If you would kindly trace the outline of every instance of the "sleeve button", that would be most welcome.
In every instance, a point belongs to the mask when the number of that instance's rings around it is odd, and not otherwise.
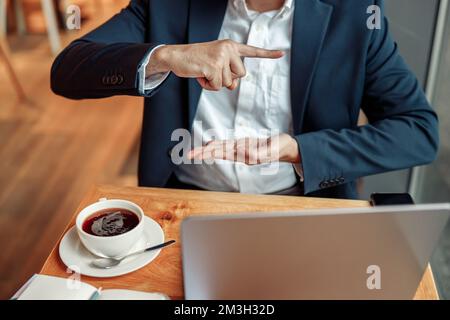
[[[114,74],[111,78],[111,81],[110,81],[112,85],[116,85],[118,82],[118,77],[115,75]]]

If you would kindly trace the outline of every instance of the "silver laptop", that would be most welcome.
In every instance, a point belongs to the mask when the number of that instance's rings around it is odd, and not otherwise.
[[[450,216],[450,204],[432,204],[428,205],[378,207],[372,208],[302,211],[290,213],[283,212],[236,214],[224,216],[199,216],[186,218],[182,224],[182,246],[185,298],[190,299],[410,299],[414,297],[433,250]]]

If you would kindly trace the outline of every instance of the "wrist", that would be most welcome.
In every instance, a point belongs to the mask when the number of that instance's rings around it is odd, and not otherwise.
[[[170,67],[169,58],[170,45],[164,45],[159,47],[154,50],[152,54],[149,62],[146,69],[146,73],[147,77],[160,73],[165,73],[171,71]]]
[[[295,164],[297,163],[301,163],[301,157],[298,144],[296,139],[290,136],[289,135],[290,140],[289,138],[288,148],[286,148],[286,154],[284,158],[285,158],[287,162]]]

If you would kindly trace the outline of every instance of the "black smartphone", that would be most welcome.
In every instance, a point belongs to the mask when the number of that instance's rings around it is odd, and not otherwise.
[[[373,193],[370,198],[371,205],[374,206],[397,205],[403,205],[414,204],[414,202],[410,194],[406,193]]]

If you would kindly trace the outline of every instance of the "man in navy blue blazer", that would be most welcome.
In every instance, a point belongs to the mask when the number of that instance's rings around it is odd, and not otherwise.
[[[139,164],[139,182],[140,186],[171,187],[257,193],[290,194],[339,198],[357,198],[355,182],[360,177],[426,164],[435,159],[439,143],[437,116],[430,106],[416,78],[406,65],[389,33],[383,0],[133,0],[126,8],[95,30],[70,44],[55,60],[51,73],[51,86],[54,93],[73,99],[100,98],[118,95],[144,96],[145,100]],[[202,143],[186,154],[184,159],[202,160],[196,164],[174,162],[173,154],[178,142],[172,138],[177,129],[200,134]],[[270,176],[255,169],[279,162],[279,170]],[[259,137],[259,131],[274,128],[278,135]],[[370,123],[363,126],[357,126],[361,109]],[[222,133],[228,129],[236,131],[233,139]],[[210,136],[201,125],[217,131]],[[270,153],[263,157],[259,147]],[[212,159],[220,159],[212,164],[203,162]]]

